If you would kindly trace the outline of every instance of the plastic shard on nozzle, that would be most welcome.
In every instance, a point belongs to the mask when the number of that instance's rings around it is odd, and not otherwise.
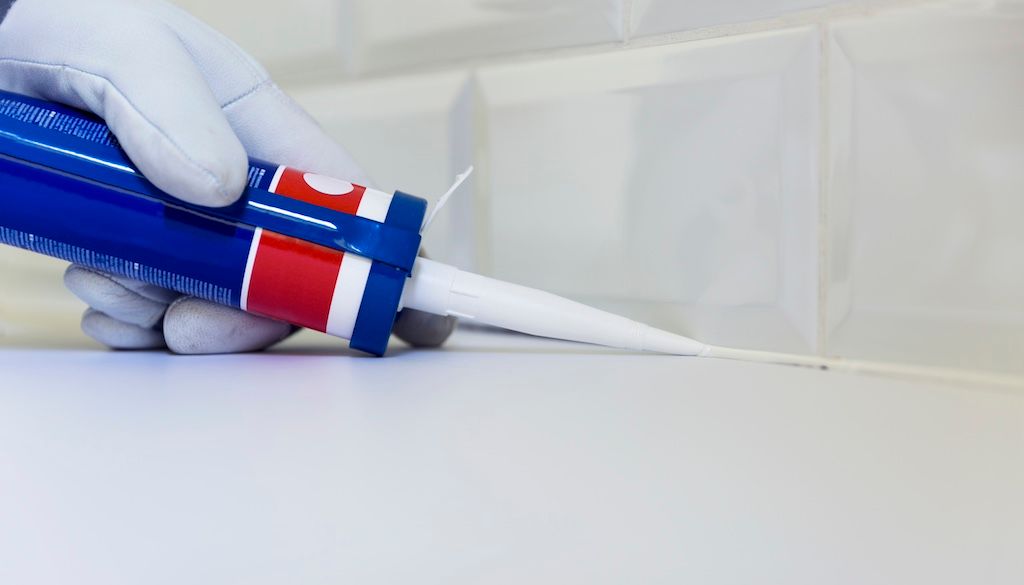
[[[458,189],[469,177],[474,171],[474,166],[470,165],[464,172],[456,176],[455,180],[446,193],[441,196],[434,205],[422,227],[421,233],[425,232],[429,227],[435,218],[441,210],[447,203],[451,197]]]

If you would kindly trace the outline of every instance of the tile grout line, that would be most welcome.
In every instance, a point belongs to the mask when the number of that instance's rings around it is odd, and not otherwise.
[[[631,39],[630,48],[642,48],[678,44],[694,41],[716,39],[782,30],[799,27],[825,24],[839,18],[869,17],[885,11],[944,2],[949,0],[863,0],[842,4],[835,4],[827,6],[796,11],[775,16],[732,23],[715,24],[692,29],[639,37],[638,39]]]
[[[623,32],[619,40],[580,45],[521,51],[488,56],[459,58],[438,62],[371,72],[352,77],[338,76],[324,79],[325,70],[319,69],[305,73],[281,74],[283,85],[308,86],[338,83],[356,85],[362,82],[460,70],[471,70],[485,67],[536,62],[554,58],[593,56],[637,49],[685,44],[690,42],[743,36],[825,24],[837,18],[867,17],[883,11],[944,2],[948,0],[869,0],[798,11],[773,17],[726,24],[711,25],[693,29],[634,38],[629,29],[632,25],[632,10],[635,0],[623,0],[623,13],[621,21]],[[274,63],[273,72],[288,70],[294,62]]]
[[[823,356],[827,354],[828,316],[829,234],[828,225],[829,212],[830,150],[830,48],[829,43],[831,30],[828,23],[818,24],[819,59],[818,92],[819,121],[818,138],[819,142],[818,161],[818,216],[817,235],[818,239],[817,326],[815,349],[818,354]]]
[[[622,0],[621,6],[622,10],[621,27],[622,25],[622,42],[623,46],[629,46],[632,40],[632,17],[634,0]]]
[[[472,152],[471,156],[476,169],[473,185],[473,218],[476,223],[474,227],[476,248],[474,268],[482,274],[489,275],[493,273],[493,242],[482,234],[493,233],[491,212],[490,173],[489,122],[486,114],[487,106],[478,69],[470,70],[468,83],[470,83]]]

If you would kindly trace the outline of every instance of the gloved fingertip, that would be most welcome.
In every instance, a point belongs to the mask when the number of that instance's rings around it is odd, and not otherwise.
[[[207,112],[200,109],[192,123],[169,129],[167,135],[154,126],[143,124],[124,124],[118,136],[128,155],[147,179],[160,189],[173,196],[193,204],[211,207],[223,207],[233,203],[239,199],[247,183],[249,167],[246,150],[219,109]],[[137,121],[137,116],[127,116],[130,121]],[[116,128],[112,119],[110,128]]]
[[[177,354],[212,354],[257,351],[268,347],[282,340],[295,331],[294,327],[287,323],[270,319],[193,297],[181,297],[169,307],[164,318],[163,331],[168,348]]]
[[[200,204],[212,207],[221,207],[233,204],[241,197],[247,182],[248,172],[248,160],[243,149],[239,156],[230,157],[235,160],[220,161],[208,169],[212,178],[212,189],[204,196],[205,201]]]
[[[119,321],[99,311],[92,309],[87,309],[83,314],[81,321],[81,328],[84,333],[96,341],[113,349],[129,349],[133,350],[148,349],[159,349],[165,347],[163,335],[158,331],[137,326]]]
[[[456,317],[436,315],[413,309],[404,309],[398,315],[392,332],[401,339],[414,347],[428,348],[441,346],[450,336],[456,325],[457,321]]]
[[[167,304],[142,295],[119,282],[111,275],[79,265],[70,265],[64,275],[64,284],[75,296],[91,307],[116,320],[148,329],[158,324],[164,313]]]
[[[213,154],[206,160],[194,160],[195,171],[191,173],[187,172],[178,172],[167,178],[169,184],[168,193],[191,203],[209,207],[222,207],[233,204],[241,197],[248,180],[248,160],[244,150],[239,142],[236,148],[232,147]]]

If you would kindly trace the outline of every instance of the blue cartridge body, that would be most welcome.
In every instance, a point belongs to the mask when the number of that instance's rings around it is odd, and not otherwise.
[[[100,118],[73,108],[0,91],[0,242],[167,288],[349,339],[351,347],[377,355],[384,354],[405,284],[417,256],[427,201],[401,192],[390,194],[259,160],[250,160],[248,185],[239,201],[229,207],[209,208],[189,204],[161,192],[139,173]]]

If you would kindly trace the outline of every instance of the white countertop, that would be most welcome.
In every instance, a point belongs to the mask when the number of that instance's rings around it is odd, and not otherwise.
[[[872,377],[798,368],[628,353],[477,331],[460,331],[445,351],[396,350],[385,360],[354,355],[335,342],[306,334],[266,354],[190,357],[80,349],[0,349],[0,583],[110,584],[527,583],[928,583],[1024,583],[1024,391]]]

